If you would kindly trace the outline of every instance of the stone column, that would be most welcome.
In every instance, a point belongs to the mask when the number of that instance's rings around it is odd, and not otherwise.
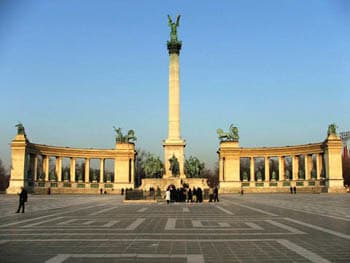
[[[56,169],[57,181],[60,182],[62,181],[62,157],[58,157],[60,156],[56,157],[56,167],[55,167]]]
[[[311,176],[312,164],[312,155],[308,154],[306,154],[305,157],[305,180],[310,180]]]
[[[269,182],[270,180],[270,170],[269,161],[269,157],[266,157],[264,158],[265,162],[265,181]]]
[[[250,157],[250,182],[254,182],[255,180],[255,170],[254,157]]]
[[[100,160],[100,183],[103,183],[104,181],[104,164],[105,160],[106,159],[102,158]]]
[[[179,165],[179,178],[186,178],[184,171],[184,148],[186,144],[185,140],[181,139],[180,124],[180,81],[179,58],[181,47],[181,42],[174,40],[168,41],[167,47],[169,54],[169,71],[168,94],[168,138],[163,141],[164,153],[164,159],[165,173],[163,178],[168,178],[173,176],[170,170],[170,164],[169,160],[174,156],[177,158]]]
[[[223,182],[224,180],[224,176],[223,171],[224,173],[223,168],[224,162],[223,158],[220,158],[219,163],[219,182]]]
[[[75,173],[76,159],[73,157],[71,157],[70,160],[70,182],[75,182]]]
[[[43,159],[43,165],[44,177],[44,181],[48,181],[49,179],[49,161],[50,157],[48,156],[44,156]]]
[[[317,154],[316,159],[316,168],[317,176],[317,180],[320,180],[321,176],[321,174],[323,167],[322,156],[323,158],[322,154]]]
[[[339,136],[335,134],[330,134],[325,142],[325,149],[324,158],[326,174],[327,181],[328,187],[328,191],[331,192],[344,191],[344,181],[342,167],[342,142]]]
[[[180,140],[180,88],[179,65],[179,49],[178,52],[170,53],[169,56],[169,92],[168,96],[169,104],[168,119],[169,117],[168,126],[168,140]]]
[[[131,162],[131,182],[130,183],[134,184],[134,183],[135,177],[134,179],[135,175],[135,167],[134,160],[132,157]]]
[[[10,179],[9,186],[5,192],[11,194],[16,194],[21,191],[21,187],[27,187],[28,183],[25,177],[27,153],[27,140],[25,134],[17,134],[15,138],[12,140],[11,147],[11,175]]]
[[[89,183],[90,181],[90,160],[89,158],[85,158],[85,183]]]
[[[299,157],[297,156],[292,156],[292,180],[298,180],[299,164]]]
[[[284,180],[285,180],[285,161],[284,156],[280,156],[279,159],[279,181]]]
[[[34,172],[33,170],[34,174],[33,172],[34,177],[33,180],[36,181],[38,180],[37,176],[38,178],[38,156],[39,155],[35,154],[34,159]]]

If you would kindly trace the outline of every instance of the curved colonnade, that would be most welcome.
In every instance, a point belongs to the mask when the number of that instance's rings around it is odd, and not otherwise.
[[[115,149],[91,149],[49,146],[47,145],[30,143],[24,134],[18,134],[12,142],[11,146],[12,154],[11,176],[10,185],[6,193],[16,193],[20,191],[20,187],[24,186],[31,191],[40,192],[46,192],[50,188],[50,192],[69,193],[98,193],[101,189],[109,193],[119,193],[122,188],[134,188],[134,162],[136,154],[134,143],[117,143]],[[91,160],[97,160],[100,164],[94,170],[91,166]],[[106,171],[105,162],[108,161],[113,164],[108,167],[110,171]],[[69,166],[64,169],[62,161],[69,162]],[[77,160],[82,161],[82,164],[78,164]]]
[[[219,171],[220,191],[223,193],[240,191],[242,187],[246,192],[285,192],[290,190],[290,187],[296,186],[299,190],[316,192],[325,191],[335,192],[344,190],[343,183],[341,156],[342,142],[338,136],[331,134],[324,142],[311,144],[279,147],[240,148],[238,141],[225,141],[220,143],[219,153]]]

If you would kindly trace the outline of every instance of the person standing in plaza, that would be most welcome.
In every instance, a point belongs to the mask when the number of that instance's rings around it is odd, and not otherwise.
[[[296,194],[296,186],[293,187],[294,194]]]
[[[293,188],[294,187],[290,186],[290,193],[293,194]]]
[[[217,185],[214,189],[214,202],[219,202],[218,193],[218,189]]]
[[[198,199],[197,194],[197,190],[194,186],[193,188],[192,194],[193,196],[193,202],[197,202],[197,197]]]
[[[214,191],[212,187],[210,187],[209,190],[209,202],[212,202],[214,197]]]
[[[188,190],[188,200],[186,201],[190,202],[193,202],[192,195],[192,191],[190,187]]]
[[[23,188],[25,187],[21,187],[21,193],[19,193],[19,206],[17,211],[15,212],[18,213],[19,213],[21,208],[22,208],[22,213],[24,213],[25,207],[25,201],[26,203],[28,198],[27,191]]]
[[[169,204],[171,199],[171,193],[169,187],[166,191],[165,199],[166,199],[167,204]]]

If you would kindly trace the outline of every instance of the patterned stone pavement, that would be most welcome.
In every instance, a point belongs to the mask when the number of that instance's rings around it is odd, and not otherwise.
[[[243,196],[235,195],[221,196],[219,203],[188,204],[184,203],[167,205],[166,203],[146,204],[123,204],[121,196],[106,195],[98,196],[60,195],[42,196],[29,196],[25,214],[16,214],[18,196],[0,195],[0,262],[7,262],[193,262],[350,262],[350,194],[299,194],[295,195],[283,194],[252,194]]]

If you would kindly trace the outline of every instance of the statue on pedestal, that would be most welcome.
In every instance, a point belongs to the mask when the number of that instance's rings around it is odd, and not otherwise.
[[[238,142],[239,138],[238,131],[239,133],[238,127],[237,127],[232,124],[231,123],[229,130],[229,132],[225,132],[220,128],[217,129],[218,139],[219,137],[220,142],[227,141],[233,141]]]
[[[177,16],[176,21],[177,22],[173,22],[169,14],[168,16],[168,24],[171,29],[170,36],[170,42],[178,42],[177,35],[177,28],[179,25],[180,15]]]
[[[311,173],[311,177],[312,179],[316,179],[317,177],[317,173],[316,169],[312,169]]]
[[[256,178],[258,181],[262,181],[262,174],[260,170],[258,170],[256,174]]]
[[[170,164],[170,168],[169,169],[174,177],[178,176],[180,174],[179,165],[178,159],[177,159],[174,154],[169,160]]]
[[[333,135],[337,135],[336,128],[337,130],[337,127],[335,123],[333,123],[329,125],[328,128],[327,134],[328,136]]]
[[[64,172],[63,179],[64,177],[64,181],[69,181],[69,174],[67,170],[65,170]]]
[[[177,16],[176,21],[177,22],[173,22],[170,16],[168,14],[168,24],[171,30],[170,33],[170,40],[167,41],[167,47],[170,55],[171,54],[175,54],[179,55],[181,49],[182,43],[182,42],[178,40],[177,32],[177,28],[179,25],[180,15]]]
[[[272,172],[271,179],[275,181],[276,179],[277,181],[277,175],[275,171],[273,170]]]
[[[300,169],[302,170],[299,170],[299,179],[305,179],[305,174],[304,170]]]
[[[242,177],[243,181],[248,181],[248,175],[247,171],[244,171]]]
[[[288,168],[285,172],[285,176],[287,180],[290,180],[291,178],[290,172]]]
[[[22,123],[21,122],[17,122],[19,123],[14,126],[17,127],[17,135],[25,135],[25,129]]]
[[[114,129],[117,134],[116,137],[116,142],[119,143],[131,143],[137,140],[136,136],[135,138],[135,133],[132,129],[128,131],[127,135],[124,136],[121,131],[121,128],[118,128],[118,129],[113,126]]]

